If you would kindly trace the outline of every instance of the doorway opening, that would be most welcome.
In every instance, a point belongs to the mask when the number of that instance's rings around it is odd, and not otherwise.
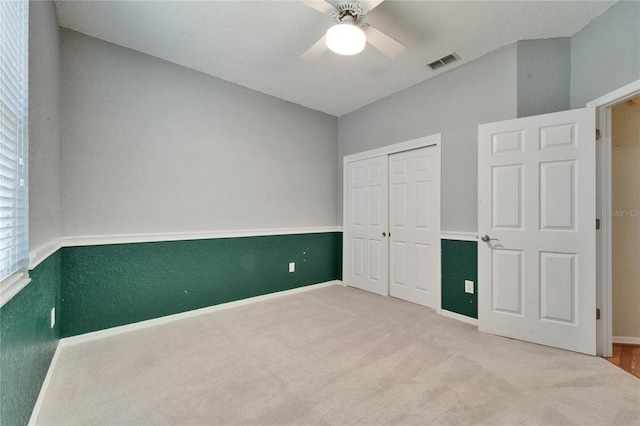
[[[598,355],[608,358],[615,356],[618,362],[626,363],[627,345],[638,345],[637,351],[632,348],[631,352],[640,358],[640,289],[640,267],[637,260],[638,247],[640,243],[640,196],[637,189],[640,184],[640,79],[587,105],[597,108],[597,120],[600,137],[597,148],[597,214],[600,224],[600,229],[597,234],[598,306],[601,313],[597,335]]]

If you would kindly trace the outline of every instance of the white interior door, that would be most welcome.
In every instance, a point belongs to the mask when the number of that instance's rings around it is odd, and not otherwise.
[[[346,249],[350,259],[346,273],[348,285],[386,296],[388,295],[388,239],[387,235],[388,213],[388,165],[387,154],[377,157],[349,163],[347,168],[348,178],[347,234],[347,240]]]
[[[398,153],[389,156],[390,226],[390,295],[399,298],[436,309],[440,308],[440,196],[440,180],[439,160],[434,156],[439,155],[436,145]]]
[[[480,331],[594,355],[596,351],[596,311],[595,176],[595,110],[589,108],[479,125],[478,170],[478,231],[496,240],[478,242],[478,317]]]

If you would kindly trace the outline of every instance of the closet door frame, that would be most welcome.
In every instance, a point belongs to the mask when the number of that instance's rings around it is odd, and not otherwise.
[[[385,155],[389,155],[424,147],[435,146],[434,158],[438,163],[438,168],[441,174],[441,133],[436,134],[399,143],[346,156],[343,159],[343,275],[342,284],[348,287],[348,272],[351,266],[351,260],[348,251],[347,243],[349,238],[348,231],[348,208],[349,204],[348,195],[348,164],[353,162]],[[441,308],[441,276],[440,278],[438,287],[437,285],[438,299],[436,310],[440,314]],[[438,227],[440,227],[441,206],[438,206],[437,212],[433,212],[437,217]],[[438,192],[442,189],[438,187]]]

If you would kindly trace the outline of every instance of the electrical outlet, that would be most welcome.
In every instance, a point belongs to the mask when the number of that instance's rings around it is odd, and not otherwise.
[[[289,271],[290,273],[295,272],[295,262],[290,262],[289,265]]]
[[[474,294],[474,282],[469,280],[465,280],[465,293]]]
[[[55,324],[55,307],[53,307],[50,314],[51,314],[50,320],[51,328],[54,328]]]

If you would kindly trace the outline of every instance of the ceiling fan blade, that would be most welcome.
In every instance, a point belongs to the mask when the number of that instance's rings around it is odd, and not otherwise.
[[[383,2],[385,0],[361,0],[359,3],[366,12],[368,12],[372,10]]]
[[[326,1],[316,0],[298,0],[298,2],[306,5],[324,14],[330,14],[336,10],[334,6]]]
[[[367,42],[368,42],[388,57],[393,58],[401,52],[405,47],[404,45],[374,27],[369,25],[362,26],[362,28],[366,35]]]
[[[325,38],[326,38],[326,35],[321,38],[309,49],[302,55],[302,59],[309,61],[315,61],[327,50]]]

